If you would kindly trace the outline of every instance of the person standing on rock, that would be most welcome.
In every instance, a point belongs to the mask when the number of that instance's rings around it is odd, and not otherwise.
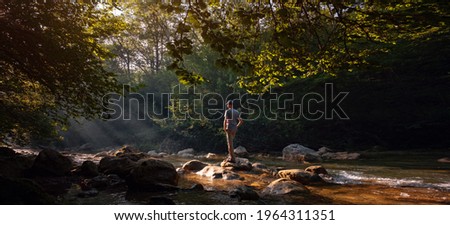
[[[228,153],[229,155],[226,161],[231,162],[235,162],[235,157],[234,152],[233,141],[237,132],[238,128],[239,127],[243,124],[243,120],[240,116],[240,112],[233,108],[233,102],[234,101],[230,100],[226,103],[227,109],[225,112],[223,124],[223,128],[226,134],[227,143],[228,149]]]

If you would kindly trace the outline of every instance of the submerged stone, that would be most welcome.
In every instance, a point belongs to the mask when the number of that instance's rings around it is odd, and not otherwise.
[[[294,194],[305,193],[309,193],[309,190],[300,183],[289,179],[284,178],[280,178],[272,182],[264,189],[263,188],[262,194],[267,195],[277,195]]]

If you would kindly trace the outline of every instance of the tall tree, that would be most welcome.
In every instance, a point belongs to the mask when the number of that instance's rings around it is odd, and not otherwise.
[[[117,86],[115,76],[103,68],[103,61],[113,55],[102,46],[102,40],[123,28],[123,22],[115,17],[108,8],[101,9],[91,4],[51,3],[37,3],[37,1],[13,0],[6,0],[0,7],[0,141],[5,142],[7,137],[14,137],[24,140],[33,135],[48,135],[55,126],[63,126],[70,117],[81,117],[92,118],[98,116],[103,109],[102,98],[106,93],[116,90]]]
[[[119,34],[114,36],[110,39],[112,52],[116,54],[116,57],[108,61],[108,64],[112,70],[123,76],[123,81],[132,84],[141,83],[146,76],[151,76],[159,72],[164,69],[169,58],[165,44],[171,40],[171,35],[174,30],[173,22],[177,18],[161,9],[159,4],[147,2],[135,3],[124,4],[120,5],[122,16],[127,25],[125,30]]]
[[[266,91],[271,86],[283,85],[286,81],[296,78],[320,74],[336,75],[359,69],[367,65],[369,57],[386,53],[400,41],[426,40],[431,35],[450,33],[448,27],[450,11],[448,2],[439,0],[415,1],[402,0],[396,1],[319,1],[315,0],[283,1],[244,1],[240,3],[211,1],[189,1],[184,5],[167,5],[167,11],[185,9],[185,19],[178,24],[176,39],[168,45],[174,60],[171,68],[176,71],[180,78],[188,83],[198,83],[203,81],[203,76],[195,73],[184,66],[183,56],[192,53],[194,40],[187,34],[194,33],[201,37],[201,41],[220,53],[219,64],[239,71],[238,83],[252,92]]]

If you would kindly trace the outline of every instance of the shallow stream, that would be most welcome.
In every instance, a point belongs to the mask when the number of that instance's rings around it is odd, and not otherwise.
[[[109,191],[101,191],[96,197],[82,198],[73,197],[79,187],[74,186],[64,198],[64,204],[153,204],[151,199],[164,197],[170,199],[177,204],[450,204],[450,164],[437,162],[438,156],[424,152],[410,154],[390,152],[391,153],[375,153],[365,154],[363,158],[359,160],[326,162],[320,164],[326,168],[330,176],[326,179],[329,184],[317,186],[306,186],[312,193],[307,195],[264,196],[258,201],[240,201],[230,197],[229,192],[235,188],[243,185],[251,187],[260,194],[262,190],[276,178],[270,174],[250,172],[239,172],[242,180],[232,180],[212,179],[194,174],[185,174],[180,176],[179,187],[187,189],[196,184],[202,184],[206,191],[183,191],[159,193],[151,193],[136,195],[126,195],[126,188]],[[250,162],[259,162],[271,167],[281,169],[303,169],[313,164],[305,164],[283,161],[280,157],[268,156],[250,157]],[[97,161],[101,159],[91,154],[71,153],[67,155],[72,157],[77,164],[87,160]],[[182,158],[172,155],[161,159],[171,162],[176,168],[180,167],[192,158]],[[222,158],[213,160],[204,158],[197,159],[212,164],[218,164]]]

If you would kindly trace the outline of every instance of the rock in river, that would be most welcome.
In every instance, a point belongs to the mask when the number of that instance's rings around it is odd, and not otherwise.
[[[53,150],[45,149],[40,152],[36,158],[32,167],[31,171],[35,174],[46,176],[62,176],[66,175],[70,173],[72,168],[72,162],[69,158],[64,156],[57,151]]]
[[[312,149],[306,147],[299,144],[290,144],[284,148],[282,152],[283,156],[283,159],[287,161],[297,161],[301,162],[305,161],[310,162],[316,162],[321,161],[321,158],[317,152]]]
[[[136,166],[135,162],[125,157],[124,158],[112,157],[106,157],[101,159],[98,168],[99,172],[106,174],[114,174],[118,175],[123,178],[127,177],[130,173],[132,169]]]
[[[303,170],[299,169],[291,169],[287,170],[282,170],[278,172],[278,176],[282,178],[285,178],[296,181],[300,183],[305,185],[312,184],[320,184],[324,183],[323,179],[318,175],[316,174],[312,174]]]
[[[206,166],[201,170],[196,173],[197,174],[201,176],[209,177],[213,179],[222,178],[222,175],[225,169],[223,167],[215,166]]]
[[[249,156],[249,154],[245,147],[241,146],[238,146],[235,150],[234,148],[234,152],[237,157],[248,158]]]
[[[178,174],[175,168],[171,163],[164,161],[156,159],[143,159],[138,162],[138,164],[132,171],[129,178],[127,179],[127,183],[131,189],[146,191],[154,191],[172,189],[176,189],[178,182]]]
[[[217,179],[232,180],[236,180],[241,179],[239,175],[236,173],[235,173],[230,170],[223,167],[217,166],[212,166],[211,165],[204,167],[204,168],[196,173],[198,175],[211,178],[212,179]]]
[[[331,152],[333,152],[335,151],[327,147],[322,147],[318,149],[317,153],[320,155]]]
[[[177,153],[177,155],[181,157],[190,158],[194,156],[195,152],[193,148],[188,148],[183,150],[182,150]]]
[[[222,167],[230,167],[234,170],[239,170],[248,171],[252,170],[252,164],[248,159],[244,158],[240,158],[236,157],[235,162],[233,162],[223,161],[221,164]]]
[[[305,170],[295,169],[289,169],[287,170],[282,170],[278,172],[278,176],[281,178],[285,178],[299,182],[303,184],[308,184],[310,183],[311,175],[310,173],[303,171]]]
[[[205,158],[210,159],[218,159],[219,157],[217,154],[213,153],[208,153],[205,157]]]
[[[325,174],[324,175],[328,174],[327,170],[322,166],[310,166],[306,168],[305,171],[311,173],[313,175]]]
[[[87,177],[95,177],[99,175],[98,168],[96,164],[94,162],[90,161],[84,161],[81,166],[79,171],[80,175]]]
[[[208,165],[208,164],[202,162],[198,160],[192,160],[187,162],[182,166],[181,170],[185,172],[196,172],[203,169],[204,167]]]
[[[114,152],[114,156],[121,156],[125,154],[135,153],[139,153],[139,150],[138,150],[133,147],[126,145],[119,149]]]
[[[273,168],[269,168],[269,167],[261,163],[260,163],[257,162],[252,164],[252,171],[257,172],[265,173],[270,174],[274,173],[273,172]]]
[[[262,194],[267,195],[277,195],[292,194],[305,193],[309,193],[309,190],[300,183],[289,179],[283,178],[281,178],[276,180],[271,183],[264,189],[263,188]]]

